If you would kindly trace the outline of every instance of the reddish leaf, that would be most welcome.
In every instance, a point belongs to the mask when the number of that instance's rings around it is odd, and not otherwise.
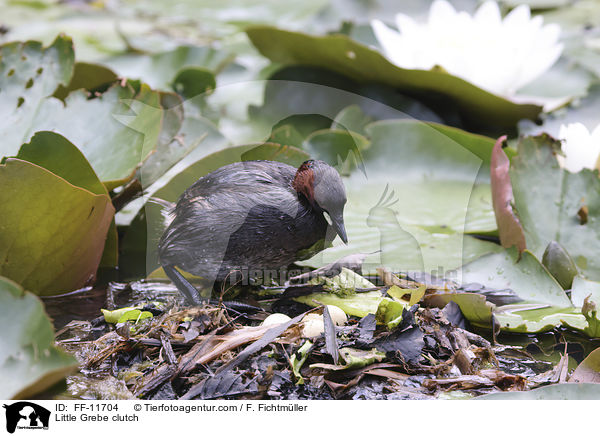
[[[490,169],[492,196],[493,206],[499,233],[500,241],[503,247],[507,248],[516,246],[521,254],[526,248],[526,243],[523,229],[519,220],[513,208],[513,194],[511,182],[509,174],[510,162],[502,147],[502,143],[506,140],[506,136],[502,136],[496,142],[492,151]]]

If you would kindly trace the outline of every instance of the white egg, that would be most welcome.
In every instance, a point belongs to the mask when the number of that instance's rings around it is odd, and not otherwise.
[[[339,326],[344,325],[347,321],[347,316],[345,312],[343,310],[336,306],[332,305],[327,305],[328,310],[332,320],[334,324]]]
[[[264,326],[276,325],[284,323],[292,319],[288,316],[284,314],[280,313],[275,313],[270,315],[262,322],[263,327]]]

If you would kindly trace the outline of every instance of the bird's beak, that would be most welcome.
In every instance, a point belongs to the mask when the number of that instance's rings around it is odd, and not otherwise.
[[[331,220],[332,222],[332,226],[337,234],[346,245],[348,241],[348,240],[345,227],[344,224],[343,215],[342,213],[334,215],[330,215]]]

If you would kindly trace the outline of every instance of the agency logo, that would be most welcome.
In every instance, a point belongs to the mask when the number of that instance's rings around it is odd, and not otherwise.
[[[43,407],[31,402],[22,401],[8,405],[4,405],[6,417],[6,428],[9,433],[14,433],[16,429],[25,429],[29,430],[40,429],[48,429],[51,412]]]

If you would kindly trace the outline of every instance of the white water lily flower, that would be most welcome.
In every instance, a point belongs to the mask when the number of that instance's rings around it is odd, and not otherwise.
[[[396,14],[396,22],[399,32],[391,29],[377,19],[372,22],[372,27],[379,42],[390,61],[403,68],[428,70],[438,65],[451,74],[462,78],[490,92],[507,97],[514,95],[520,88],[529,83],[551,67],[561,55],[563,47],[559,42],[560,28],[557,24],[544,25],[542,16],[532,17],[528,5],[521,5],[515,8],[503,20],[498,5],[495,1],[487,1],[481,5],[473,16],[463,11],[456,11],[452,5],[444,0],[435,0],[431,7],[427,23],[422,24],[403,14]]]
[[[574,173],[578,172],[584,168],[592,169],[597,168],[598,160],[600,156],[600,124],[590,133],[586,127],[580,123],[573,123],[566,125],[561,125],[559,132],[559,138],[562,142],[562,150],[565,156],[558,156],[559,165]]]

